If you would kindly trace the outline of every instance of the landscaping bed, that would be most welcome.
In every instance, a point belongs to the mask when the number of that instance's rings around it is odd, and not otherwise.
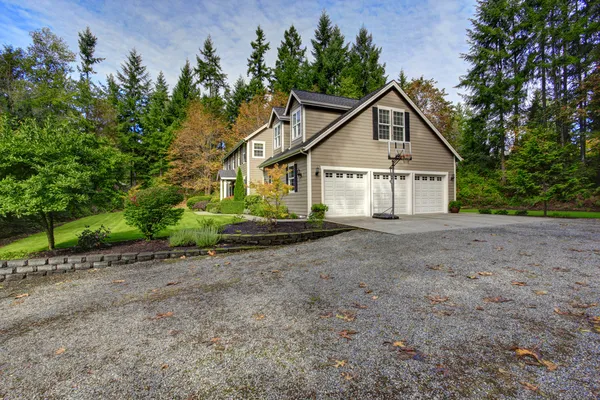
[[[304,221],[279,222],[275,225],[269,225],[263,222],[249,221],[228,225],[224,229],[222,233],[225,234],[258,234],[281,233],[294,233],[321,230],[328,230],[348,228],[347,226],[329,222],[324,222],[322,228],[316,226]]]

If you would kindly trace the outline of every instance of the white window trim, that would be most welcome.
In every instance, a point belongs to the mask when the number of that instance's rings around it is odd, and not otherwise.
[[[289,192],[290,193],[296,193],[295,188],[297,185],[296,181],[295,184],[296,185],[292,185],[289,177],[290,172],[291,170],[292,176],[293,178],[294,176],[295,163],[291,163],[293,164],[287,164],[286,171],[286,178],[287,184],[292,186],[292,190],[291,188]]]
[[[266,155],[266,142],[264,141],[252,141],[252,158],[260,159],[264,159]],[[255,144],[262,144],[263,146],[263,156],[255,156]]]
[[[406,143],[410,142],[404,140],[402,141],[393,140],[393,112],[401,112],[403,116],[402,115],[403,121],[403,138],[406,139],[406,127],[405,114],[405,110],[397,108],[381,106],[377,106],[377,110],[378,122],[377,126],[378,140],[384,142]],[[389,139],[383,139],[379,138],[379,110],[389,110]]]
[[[303,131],[304,127],[302,123],[302,115],[303,117],[302,107],[296,107],[298,108],[294,109],[290,115],[290,120],[291,140],[292,142],[303,137]],[[299,112],[300,114],[300,118],[296,119],[296,125],[294,125],[294,115]],[[294,128],[295,126],[299,126],[297,135],[294,135]]]
[[[283,144],[284,126],[282,122],[279,122],[279,123],[275,125],[273,132],[274,137],[273,138],[273,145],[274,149],[283,149]],[[277,147],[276,142],[276,131],[278,127],[279,129],[279,144]]]

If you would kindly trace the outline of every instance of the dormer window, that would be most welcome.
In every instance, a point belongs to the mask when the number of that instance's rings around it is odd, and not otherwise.
[[[282,147],[283,126],[283,125],[280,121],[274,128],[274,149],[278,149]]]
[[[301,108],[297,108],[296,110],[292,112],[291,119],[291,124],[292,140],[295,140],[301,137],[302,137],[301,111]]]

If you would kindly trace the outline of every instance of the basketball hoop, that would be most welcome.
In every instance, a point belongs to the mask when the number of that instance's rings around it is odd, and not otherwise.
[[[412,154],[410,153],[403,153],[399,155],[399,159],[405,163],[405,164],[409,163],[412,159]]]

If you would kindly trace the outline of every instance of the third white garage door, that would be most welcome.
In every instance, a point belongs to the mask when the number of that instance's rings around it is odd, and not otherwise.
[[[353,216],[366,215],[368,176],[366,172],[356,172],[326,171],[324,181],[324,203],[330,208],[326,216]]]
[[[415,175],[414,179],[415,201],[415,213],[440,213],[444,212],[444,177],[431,175]]]

